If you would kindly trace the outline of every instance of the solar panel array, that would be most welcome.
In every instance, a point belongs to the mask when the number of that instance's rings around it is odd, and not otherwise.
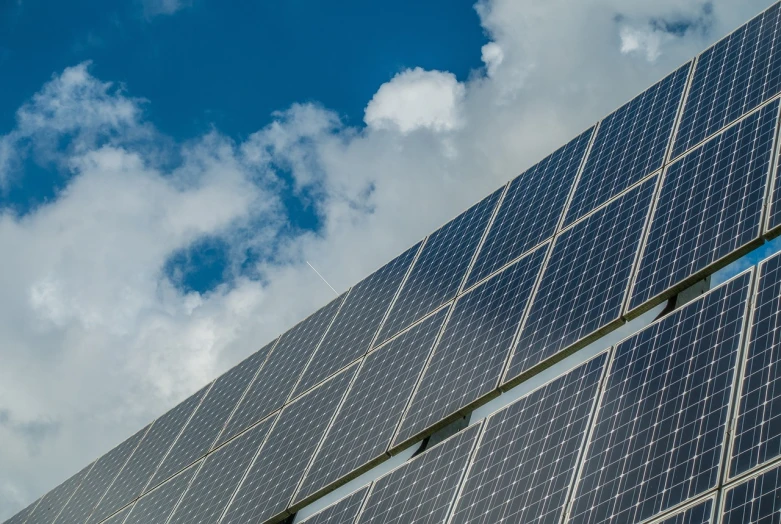
[[[455,434],[305,520],[308,524],[389,522],[408,523],[574,522],[695,524],[781,522],[781,387],[777,387],[781,350],[781,254],[768,259],[683,306],[672,300],[663,317],[593,357],[565,357],[735,260],[781,231],[781,167],[778,135],[781,92],[781,4],[775,5],[449,222],[8,520],[7,524],[210,523],[277,522],[518,384],[530,390],[515,402]]]

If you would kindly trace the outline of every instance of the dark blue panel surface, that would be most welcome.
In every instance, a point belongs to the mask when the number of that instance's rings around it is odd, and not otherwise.
[[[294,386],[341,305],[345,295],[342,295],[307,318],[282,335],[241,401],[218,440],[218,445],[223,443],[253,424],[258,422],[282,406],[289,397]]]
[[[700,55],[685,105],[674,147],[674,156],[681,154],[781,91],[781,53],[779,36],[781,16],[781,8],[777,4],[764,13],[736,31]]]
[[[303,499],[384,455],[443,324],[449,309],[444,308],[366,356],[345,400],[327,434],[296,496],[296,501]]]
[[[774,467],[757,476],[749,478],[745,481],[729,487],[724,490],[721,524],[781,524],[781,467]]]
[[[569,522],[614,523],[640,522],[696,497],[717,486],[723,454],[730,400],[733,395],[735,372],[750,291],[751,273],[744,273],[658,321],[616,346],[582,470],[569,516]]]
[[[308,518],[301,521],[301,524],[349,524],[354,522],[357,515],[360,510],[369,488],[367,486],[351,494]]]
[[[34,510],[26,520],[26,524],[48,524],[53,522],[68,502],[70,498],[78,488],[94,464],[92,463],[44,495]]]
[[[763,203],[772,156],[772,147],[778,111],[778,103],[773,103],[724,132],[670,166],[666,172],[657,205],[632,291],[630,309],[640,306],[648,301],[672,292],[671,288],[717,261],[758,240],[761,234]]]
[[[667,518],[656,521],[655,524],[710,524],[713,522],[714,498],[709,498],[704,501],[689,507]]]
[[[452,220],[430,235],[423,246],[422,251],[381,329],[375,345],[379,344],[448,301],[454,298],[459,289],[503,190],[499,189]]]
[[[571,223],[588,212],[662,167],[691,65],[687,64],[670,75],[607,117],[602,121],[567,212],[566,225]]]
[[[522,328],[505,380],[509,382],[524,374],[542,362],[578,344],[619,320],[634,261],[639,248],[644,224],[648,215],[656,181],[655,176],[588,217],[557,237],[539,287]]]
[[[274,417],[270,417],[209,455],[200,469],[168,524],[214,524],[218,521],[264,440],[274,421]]]
[[[241,484],[229,507],[222,524],[245,524],[249,522],[263,522],[283,515],[305,471],[355,372],[357,366],[351,366],[285,407],[280,414],[268,437]]]
[[[513,180],[510,184],[502,201],[482,247],[467,279],[466,288],[471,286],[552,236],[560,219],[564,206],[584,157],[594,129],[591,128]]]
[[[460,297],[455,303],[453,313],[404,417],[393,445],[398,445],[424,432],[493,390],[497,387],[534,284],[548,248],[546,244]]]
[[[166,523],[174,508],[184,492],[197,469],[198,463],[142,497],[134,505],[127,519],[123,524],[162,524]]]
[[[556,524],[560,522],[589,426],[609,353],[602,354],[522,398],[488,418],[473,463],[470,467],[450,524],[492,524],[502,522],[517,522],[541,524]]]
[[[417,244],[370,275],[352,288],[337,316],[295,388],[294,397],[309,389],[332,374],[365,354],[368,350],[387,311],[419,249],[421,244]]]
[[[739,400],[730,467],[730,476],[736,476],[775,458],[781,457],[781,375],[778,370],[781,363],[781,255],[776,255],[760,264],[759,281],[755,301],[742,386]]]
[[[436,524],[444,522],[451,509],[458,486],[466,469],[480,430],[481,425],[477,424],[440,443],[374,482],[365,505],[357,521],[361,524]]]

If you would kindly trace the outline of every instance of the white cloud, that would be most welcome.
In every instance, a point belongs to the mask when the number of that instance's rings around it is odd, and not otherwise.
[[[54,199],[22,216],[0,209],[0,244],[3,248],[0,278],[0,463],[0,517],[8,515],[132,433],[156,415],[329,300],[332,293],[306,265],[307,259],[341,291],[670,71],[768,4],[770,0],[714,1],[706,30],[688,31],[661,42],[650,63],[646,48],[622,53],[622,27],[648,28],[653,20],[696,20],[704,8],[698,0],[611,0],[524,2],[513,0],[483,0],[476,7],[491,43],[481,49],[485,68],[461,83],[449,72],[408,69],[380,87],[366,108],[366,127],[348,127],[332,112],[312,104],[298,104],[278,113],[247,140],[237,143],[215,131],[183,145],[159,134],[144,120],[145,102],[90,74],[87,63],[68,69],[51,80],[18,111],[16,126],[0,137],[0,178],[5,165],[23,183],[19,160],[31,151],[68,171],[67,186]],[[182,291],[165,274],[170,257],[203,238],[219,238],[228,246],[231,265],[226,283],[204,294]],[[310,200],[323,225],[316,233],[290,231],[278,194],[285,183],[281,171],[293,177],[295,193]],[[251,279],[237,271],[248,248],[260,254]]]

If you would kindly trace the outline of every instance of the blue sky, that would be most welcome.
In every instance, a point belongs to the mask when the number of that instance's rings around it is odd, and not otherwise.
[[[120,2],[0,0],[0,244],[3,248],[0,299],[0,518],[10,515],[332,298],[333,293],[308,266],[311,262],[340,293],[471,204],[525,169],[769,5],[770,0],[518,0],[357,2],[218,2],[206,0],[127,0]]]

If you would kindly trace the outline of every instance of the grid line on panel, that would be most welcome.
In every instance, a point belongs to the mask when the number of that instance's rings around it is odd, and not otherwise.
[[[393,447],[401,446],[445,423],[476,402],[487,399],[491,394],[498,394],[497,387],[516,334],[547,251],[547,246],[543,245],[514,264],[458,298],[452,307],[453,311],[413,394],[393,442]]]
[[[506,522],[543,523],[558,523],[561,519],[571,484],[593,413],[608,357],[607,351],[600,355],[529,393],[514,403],[491,415],[484,423],[484,429],[456,502],[453,514],[448,524],[490,524]]]
[[[83,523],[90,515],[93,509],[100,501],[112,483],[142,440],[149,426],[147,426],[99,458],[74,495],[54,522],[59,523]]]
[[[721,524],[776,524],[781,516],[781,465],[775,463],[742,480],[723,487],[719,511]]]
[[[363,507],[355,524],[432,524],[444,522],[451,509],[456,492],[475,448],[476,441],[481,431],[482,424],[478,423],[463,430],[419,455],[376,480],[372,485]]]
[[[149,524],[154,523],[165,524],[188,486],[199,465],[196,464],[165,482],[156,488],[146,493],[136,501],[123,524]]]
[[[354,366],[323,383],[285,407],[275,421],[274,425],[234,495],[221,522],[225,524],[262,521],[283,515],[288,509],[288,503],[293,495],[328,425],[331,421],[356,371]]]
[[[715,512],[716,498],[714,494],[705,499],[698,501],[668,515],[653,521],[653,524],[715,524],[714,516]]]
[[[494,219],[487,229],[487,233],[465,282],[465,288],[469,288],[521,256],[537,247],[555,234],[562,217],[564,207],[583,163],[596,126],[592,127],[511,181],[502,199],[497,206]]]
[[[488,224],[496,209],[498,201],[506,189],[506,185],[468,209],[430,235],[417,260],[403,286],[397,299],[380,329],[375,345],[382,343],[396,333],[455,297],[461,288],[468,269],[474,258],[477,248],[487,229]]]
[[[365,486],[314,514],[301,521],[301,524],[345,524],[354,522],[361,508],[369,490],[369,486]]]
[[[586,344],[622,321],[621,313],[627,286],[630,280],[658,177],[646,180],[634,188],[561,233],[556,238],[523,322],[504,376],[502,387],[508,387],[522,380],[540,366],[564,357],[570,352]]]
[[[420,249],[423,242],[419,242],[391,261],[352,287],[340,310],[304,369],[288,400],[295,398],[347,366],[367,353],[400,287]]]
[[[752,272],[747,271],[645,328],[616,346],[568,515],[569,521],[603,523],[643,522],[704,494],[718,485],[725,439],[751,288]]]
[[[280,336],[265,362],[258,372],[229,419],[215,446],[220,446],[241,432],[269,415],[285,404],[302,372],[343,304],[348,291],[308,317]]]
[[[662,168],[684,89],[686,84],[691,63],[687,63],[601,121],[600,127],[567,211],[566,223],[572,223],[590,210]]]
[[[26,520],[26,524],[48,524],[55,521],[59,514],[67,504],[95,463],[93,462],[45,494]]]
[[[779,22],[781,18],[781,9],[775,5],[702,53],[698,59],[698,65],[683,115],[673,154],[677,156],[716,133],[727,125],[774,96],[781,90],[781,59],[778,48]]]
[[[651,307],[690,282],[714,265],[720,265],[761,243],[763,203],[779,107],[774,104],[747,118],[691,153],[667,167],[643,252],[631,290],[630,310]]]
[[[297,503],[310,499],[327,486],[337,487],[336,481],[345,481],[363,471],[383,458],[408,401],[443,325],[449,310],[447,306],[368,354],[364,359],[346,396],[317,451],[302,481],[302,485],[294,498]]]

